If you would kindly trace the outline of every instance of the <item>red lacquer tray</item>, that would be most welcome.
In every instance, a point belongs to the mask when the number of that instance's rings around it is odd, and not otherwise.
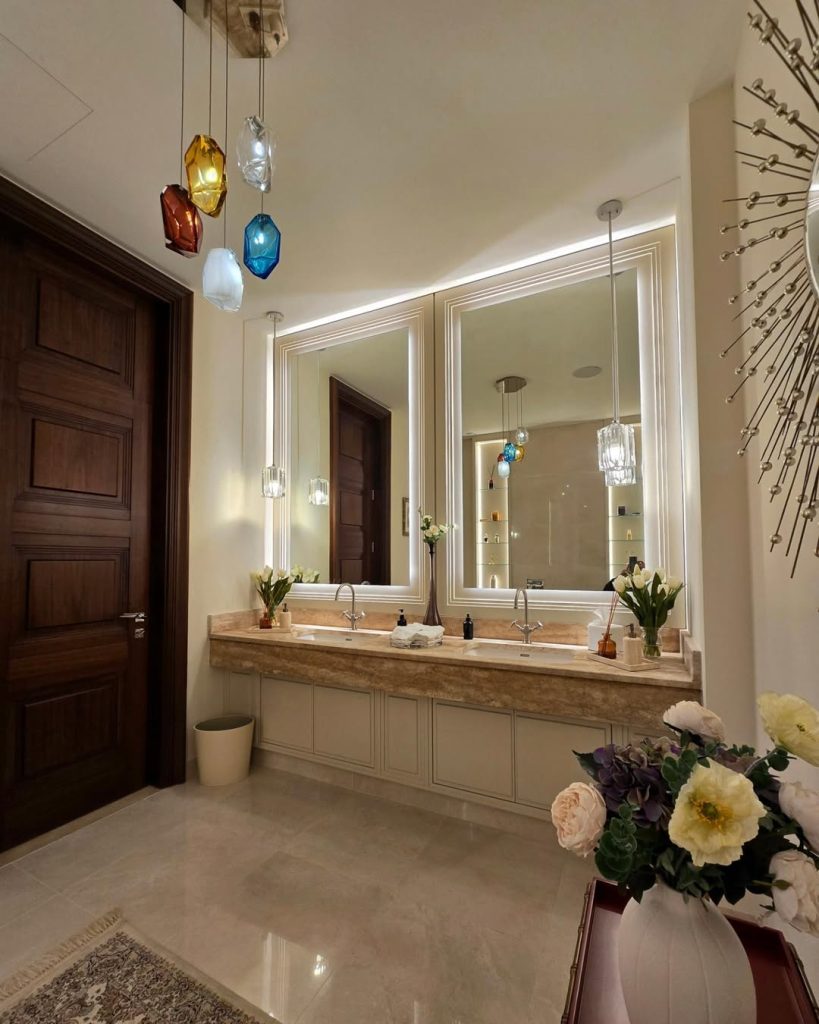
[[[616,935],[620,916],[628,900],[613,885],[598,879],[591,882],[587,890],[562,1024],[630,1024],[621,994],[616,958]],[[748,953],[756,987],[758,1024],[817,1024],[819,1012],[795,950],[778,930],[762,926],[740,917],[727,915]]]

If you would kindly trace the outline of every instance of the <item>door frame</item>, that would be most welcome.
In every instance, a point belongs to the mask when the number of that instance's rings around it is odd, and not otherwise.
[[[148,751],[148,782],[161,788],[185,781],[186,747],[189,533],[189,495],[191,408],[192,328],[193,293],[190,289],[1,175],[0,178],[0,216],[39,236],[41,241],[69,250],[87,265],[98,268],[154,301],[156,310],[157,352],[154,398],[155,406],[152,463],[151,586],[158,608],[153,606],[150,625]]]
[[[337,494],[332,482],[337,479],[340,440],[338,423],[340,403],[344,402],[378,421],[378,437],[383,498],[380,511],[380,527],[383,543],[383,553],[381,557],[380,569],[388,581],[391,571],[391,534],[390,530],[391,486],[391,411],[384,406],[360,392],[337,376],[330,376],[330,424],[330,575],[334,575],[335,561],[334,554],[338,551]]]

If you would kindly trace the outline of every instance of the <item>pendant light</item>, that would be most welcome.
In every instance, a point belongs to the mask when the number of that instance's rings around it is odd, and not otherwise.
[[[329,506],[330,500],[330,481],[320,475],[310,479],[308,490],[308,500],[311,505],[323,507]],[[316,393],[320,403],[321,395],[321,350],[317,353],[316,372]],[[316,429],[316,467],[320,474],[321,460],[321,431]]]
[[[262,495],[267,498],[278,499],[283,498],[286,493],[286,480],[285,469],[274,464],[262,468]],[[277,325],[283,318],[283,313],[276,311],[269,311],[266,316],[273,324],[273,360],[275,366],[277,334]],[[273,446],[275,452],[275,436]]]
[[[623,486],[636,484],[636,457],[633,425],[621,423],[619,417],[619,364],[616,300],[616,289],[614,271],[612,221],[622,212],[622,203],[614,198],[601,205],[597,211],[598,219],[608,222],[609,267],[611,316],[613,421],[597,431],[599,469],[604,473],[606,486]]]
[[[213,37],[213,0],[211,0],[210,13],[209,102],[208,135],[196,134],[185,153],[185,165],[189,194],[192,201],[202,212],[212,217],[218,217],[224,204],[227,193],[227,181],[225,171],[225,154],[212,136]],[[227,47],[228,25],[226,16],[225,25]]]
[[[259,117],[246,118],[237,148],[239,164],[246,182],[261,190],[260,211],[245,227],[244,236],[243,261],[248,270],[257,277],[265,281],[280,261],[281,233],[272,218],[264,212],[264,195],[269,189],[273,169],[271,136],[264,124],[264,44],[262,28],[261,2],[258,15],[259,21]],[[255,164],[251,159],[255,147],[257,158]]]
[[[223,221],[223,247],[210,249],[203,270],[203,296],[223,311],[236,312],[241,306],[243,295],[243,281],[241,269],[235,254],[226,244],[228,215],[226,209]],[[228,81],[228,60],[229,33],[227,17],[227,0],[225,0],[225,137],[227,141],[229,96]]]
[[[259,57],[258,82],[258,113],[246,117],[238,136],[236,151],[237,160],[241,175],[247,184],[263,193],[270,191],[275,165],[276,139],[264,122],[264,85],[266,49],[264,39],[262,12],[262,4],[260,0],[258,12],[258,35]]]
[[[202,239],[202,220],[198,210],[191,200],[187,190],[179,184],[169,184],[161,191],[160,199],[166,245],[168,249],[185,257],[193,257],[199,253]],[[184,136],[185,53],[185,37],[186,15],[181,11],[181,88],[180,111],[180,160],[182,151]]]

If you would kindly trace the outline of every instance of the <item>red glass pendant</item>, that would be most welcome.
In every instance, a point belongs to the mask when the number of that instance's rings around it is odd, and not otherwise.
[[[167,249],[186,257],[193,257],[199,253],[203,235],[203,227],[200,212],[191,200],[187,191],[178,184],[170,184],[163,189],[160,197]]]

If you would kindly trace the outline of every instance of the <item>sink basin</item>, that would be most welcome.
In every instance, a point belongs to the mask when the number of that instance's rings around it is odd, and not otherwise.
[[[477,642],[465,651],[465,656],[486,659],[518,662],[523,661],[529,661],[542,663],[549,662],[574,662],[574,651],[570,649],[563,649],[542,646],[535,644],[525,645],[521,643],[501,643]]]
[[[373,638],[367,634],[354,631],[328,630],[326,631],[304,632],[294,633],[294,639],[320,645],[341,645],[358,646]]]

